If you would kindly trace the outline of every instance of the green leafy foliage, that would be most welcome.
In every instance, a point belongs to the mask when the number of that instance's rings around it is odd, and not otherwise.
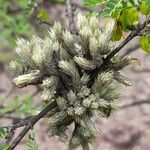
[[[150,2],[148,3],[147,3],[144,1],[143,0],[140,4],[140,11],[143,15],[147,15],[150,14]]]
[[[113,34],[111,39],[113,40],[111,41],[119,41],[124,33],[124,32],[128,32],[131,30],[135,29],[139,23],[139,15],[140,11],[143,15],[149,15],[150,11],[150,1],[148,0],[139,0],[135,2],[134,0],[125,1],[123,0],[99,0],[101,1],[95,0],[84,0],[84,5],[87,6],[93,6],[98,4],[102,5],[101,4],[105,3],[105,7],[102,13],[101,14],[102,17],[111,17],[115,19],[117,23],[116,24],[116,29]]]
[[[5,137],[6,133],[4,129],[0,127],[0,138],[4,138]]]
[[[7,144],[2,144],[1,146],[0,144],[0,149],[3,150],[8,150],[9,145]]]
[[[26,0],[16,1],[18,0],[11,1],[5,0],[1,0],[0,3],[0,21],[1,19],[0,28],[0,39],[2,42],[1,48],[11,48],[15,47],[15,43],[16,37],[20,37],[21,36],[26,37],[30,35],[32,27],[28,20],[33,10],[34,5],[32,5],[36,2]]]
[[[0,110],[0,117],[4,116],[11,113],[15,114],[15,116],[22,118],[26,117],[27,116],[35,114],[37,110],[38,109],[34,107],[33,104],[33,97],[29,95],[25,96],[22,101],[21,99],[20,101],[19,97],[16,97],[12,100],[11,101],[4,98],[1,98],[0,100],[0,104],[4,105],[3,106]]]
[[[122,0],[110,0],[112,1],[108,1],[106,4],[106,6],[102,14],[103,17],[111,16],[112,14],[116,12],[116,10],[119,11],[120,11],[120,10],[122,6]]]
[[[27,143],[28,149],[29,150],[38,150],[38,145],[35,138],[35,134],[33,132],[29,134]]]
[[[143,50],[149,53],[150,53],[150,36],[149,35],[145,35],[141,37],[140,40],[140,45]]]
[[[120,16],[118,20],[121,22],[122,28],[124,31],[127,31],[130,26],[137,26],[138,22],[138,12],[136,8],[134,7],[130,7],[126,9],[125,9]]]
[[[123,33],[122,28],[122,26],[120,22],[117,22],[116,26],[116,30],[114,32],[112,36],[112,41],[119,41],[121,38]]]

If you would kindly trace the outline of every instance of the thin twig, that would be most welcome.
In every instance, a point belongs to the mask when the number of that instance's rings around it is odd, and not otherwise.
[[[53,24],[52,23],[45,21],[39,21],[39,23],[40,25],[45,24],[49,26],[50,28]]]
[[[57,103],[53,102],[50,104],[45,108],[37,115],[30,119],[26,124],[24,128],[16,138],[11,144],[8,149],[9,150],[13,150],[19,143],[22,139],[27,133],[30,129],[32,129],[35,124],[36,123],[42,118],[52,109],[57,105],[55,104]]]
[[[84,11],[92,12],[97,11],[99,15],[100,14],[103,12],[103,11],[105,7],[105,6],[106,5],[102,4],[97,7],[88,7],[78,4],[80,3],[72,2],[72,6],[73,5],[77,8]]]
[[[72,0],[66,0],[66,10],[69,23],[69,28],[70,32],[74,35],[76,35],[76,29],[74,17],[75,6],[73,5]]]
[[[27,125],[30,120],[28,120],[32,117],[27,117],[29,118],[26,118],[22,120],[19,121],[19,123],[11,125],[12,126],[4,126],[0,128],[5,128],[9,130],[11,133],[11,131],[17,129],[15,128],[19,128],[23,126]],[[18,118],[17,117],[17,119],[18,119]]]
[[[121,109],[125,109],[126,108],[135,106],[145,104],[150,104],[150,99],[146,99],[148,100],[143,100],[130,103],[131,104],[126,104],[121,106]]]
[[[72,4],[76,7],[84,11],[87,11],[92,12],[96,10],[90,7],[86,7],[77,3],[73,2]]]

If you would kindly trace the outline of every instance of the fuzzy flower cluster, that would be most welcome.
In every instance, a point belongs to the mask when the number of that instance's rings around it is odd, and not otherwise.
[[[125,76],[119,72],[132,61],[130,58],[122,58],[116,55],[110,60],[110,62],[95,75],[92,74],[103,64],[103,61],[112,50],[112,45],[111,38],[116,26],[115,20],[111,20],[106,24],[105,28],[99,28],[99,20],[94,16],[88,18],[81,14],[79,14],[77,20],[77,34],[75,40],[71,33],[63,28],[60,23],[55,23],[52,28],[48,31],[48,35],[43,39],[36,36],[33,36],[30,41],[23,39],[19,39],[17,42],[17,46],[16,51],[18,55],[18,59],[11,62],[10,66],[14,71],[16,76],[13,81],[19,88],[29,85],[41,85],[43,89],[42,92],[42,98],[47,105],[55,101],[57,106],[48,113],[48,121],[49,135],[53,136],[58,135],[62,141],[68,139],[66,132],[67,127],[73,122],[79,125],[75,129],[70,139],[70,148],[74,148],[80,144],[93,142],[97,130],[92,120],[93,115],[108,117],[116,106],[116,101],[120,94],[120,83],[127,85],[131,85]]]

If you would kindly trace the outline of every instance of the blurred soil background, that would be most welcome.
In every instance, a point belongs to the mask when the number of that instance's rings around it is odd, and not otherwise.
[[[150,150],[150,83],[150,56],[139,49],[137,42],[137,39],[130,42],[122,51],[121,55],[130,55],[134,57],[138,60],[124,70],[124,72],[133,83],[133,86],[129,87],[123,87],[122,94],[118,102],[120,106],[111,116],[110,118],[94,118],[94,122],[95,121],[99,130],[97,133],[96,143],[90,146],[92,150]],[[19,101],[23,100],[26,95],[31,95],[33,100],[34,107],[40,104],[40,88],[29,86],[22,89],[18,89],[11,83],[13,75],[12,71],[9,70],[8,64],[11,60],[15,58],[15,41],[16,37],[24,37],[28,39],[32,34],[37,34],[43,37],[49,26],[47,23],[40,22],[36,14],[43,9],[48,15],[48,23],[53,24],[54,20],[60,21],[63,25],[67,25],[67,20],[65,13],[65,5],[56,3],[50,0],[44,1],[38,7],[33,10],[32,14],[29,18],[29,25],[25,23],[26,27],[21,26],[15,29],[15,24],[10,27],[10,23],[13,23],[14,19],[16,19],[16,25],[23,23],[21,19],[21,23],[15,18],[16,13],[21,13],[20,6],[17,1],[13,0],[13,5],[8,3],[6,7],[8,16],[11,16],[12,22],[9,17],[8,20],[4,21],[5,18],[0,10],[0,41],[1,39],[0,49],[0,109],[4,108],[3,107],[2,99],[6,102],[11,104],[16,96],[18,96]],[[50,138],[47,135],[46,125],[45,125],[44,121],[40,121],[35,125],[34,129],[39,146],[39,150],[67,150],[67,143],[63,143],[59,141],[57,137],[55,139],[54,137]],[[16,123],[19,119],[15,115],[15,111],[6,115],[0,115],[0,125],[3,126],[8,125],[12,123]],[[26,138],[14,149],[16,150],[23,150],[27,149],[25,142]],[[1,5],[3,0],[0,0],[0,8],[5,8]],[[74,2],[81,4],[80,3],[80,0]],[[4,23],[9,21],[9,25]],[[24,119],[25,116],[20,116]],[[21,131],[18,128],[17,131]]]

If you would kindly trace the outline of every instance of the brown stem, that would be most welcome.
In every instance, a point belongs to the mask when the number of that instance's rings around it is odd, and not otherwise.
[[[69,28],[70,32],[74,35],[76,35],[76,29],[74,17],[75,6],[73,5],[72,0],[66,0],[66,10],[68,18],[69,24]]]

